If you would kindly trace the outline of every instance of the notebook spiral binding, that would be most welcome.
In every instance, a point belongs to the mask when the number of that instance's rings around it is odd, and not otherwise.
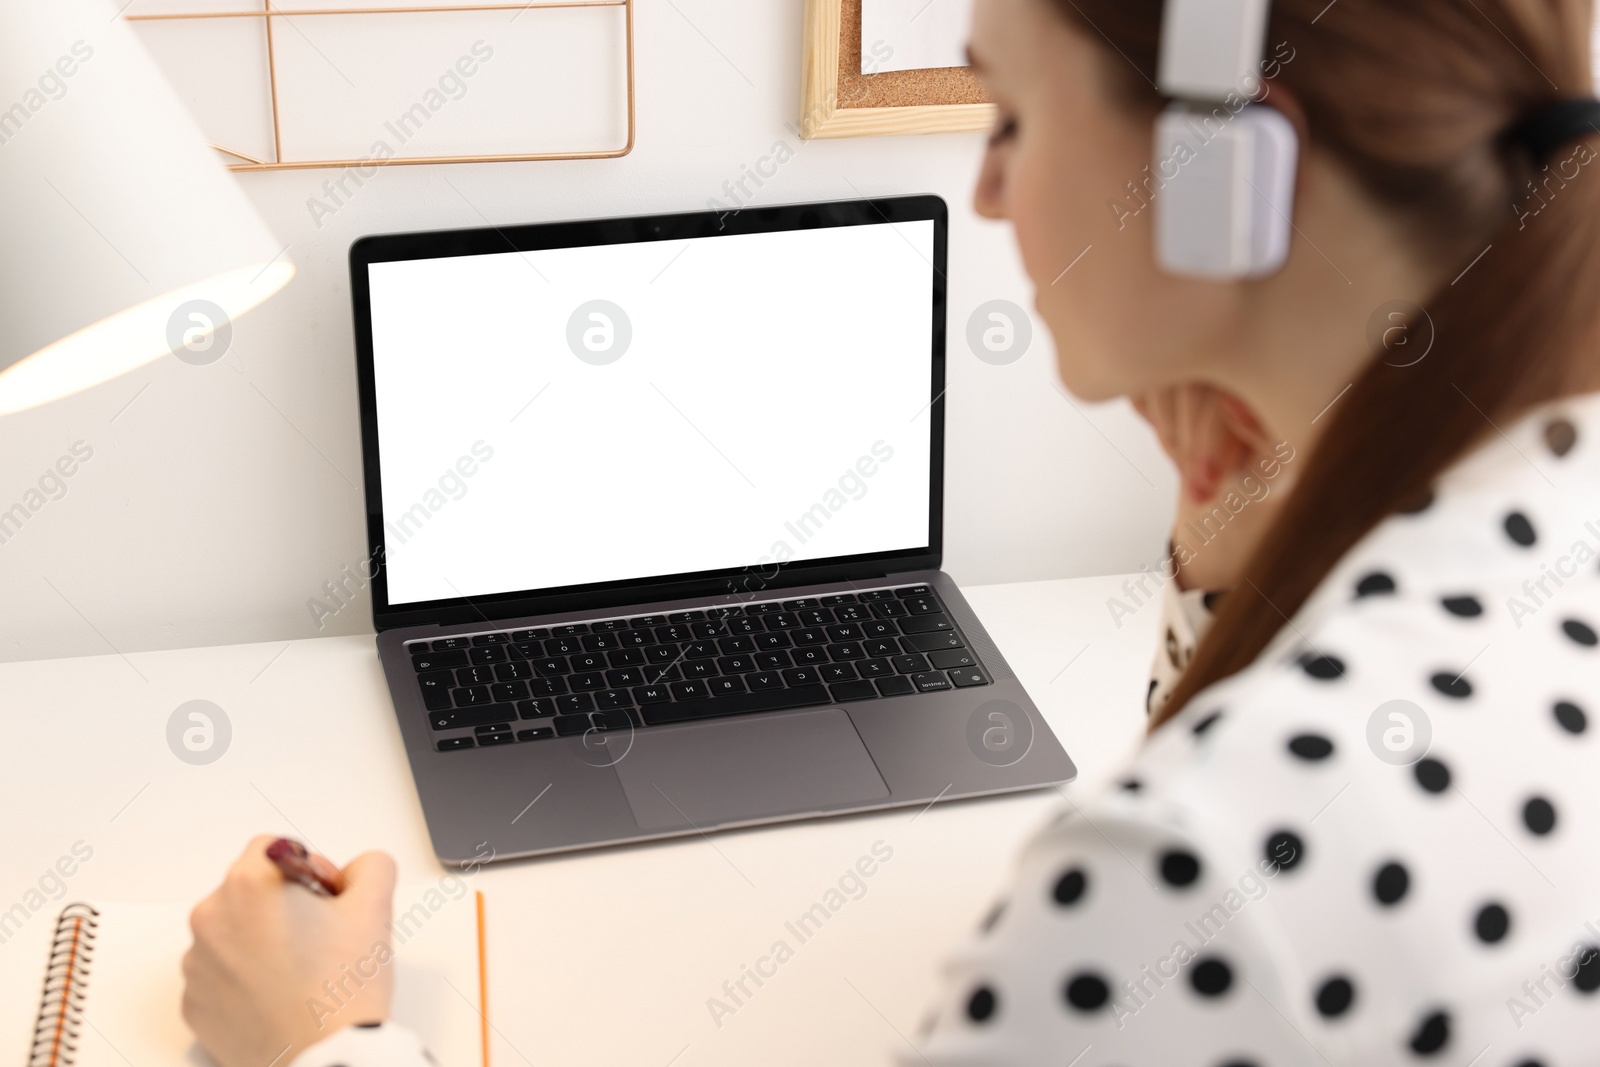
[[[83,1005],[91,972],[99,913],[88,904],[74,903],[63,909],[58,920],[51,948],[28,1067],[70,1067],[75,1061],[82,1021]]]

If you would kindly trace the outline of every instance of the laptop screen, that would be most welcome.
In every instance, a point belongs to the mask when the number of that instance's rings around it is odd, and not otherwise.
[[[910,220],[465,255],[433,255],[368,263],[373,388],[388,604],[399,605],[747,569],[780,563],[925,549],[930,545],[935,221]]]

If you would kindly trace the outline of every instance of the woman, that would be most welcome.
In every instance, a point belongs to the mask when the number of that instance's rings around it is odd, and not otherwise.
[[[1086,400],[1135,396],[1183,467],[1191,509],[1274,458],[1286,475],[1274,499],[1177,560],[1190,596],[1226,588],[1214,615],[1178,606],[1198,642],[1191,659],[1175,635],[1168,666],[1182,668],[1120,790],[1073,805],[1028,847],[1008,893],[959,957],[913,1061],[937,1064],[1386,1064],[1430,1061],[1498,1065],[1600,1063],[1600,856],[1600,807],[1589,718],[1600,703],[1600,393],[1594,347],[1600,268],[1600,174],[1564,99],[1589,95],[1590,4],[1581,0],[1277,0],[1271,14],[1267,97],[1297,128],[1303,145],[1291,256],[1274,276],[1241,283],[1169,277],[1156,267],[1146,174],[1159,98],[1153,88],[1162,7],[1158,0],[979,0],[970,51],[1001,113],[975,197],[982,214],[1011,220],[1067,385]],[[285,890],[256,845],[195,916],[186,1017],[224,1067],[263,1063],[292,1045],[297,1067],[415,1062],[415,1044],[391,1024],[315,1042],[292,992],[383,932],[393,867],[371,856],[351,865],[352,890],[332,904]],[[387,993],[376,988],[360,1020],[383,1020]],[[1396,301],[1426,306],[1426,314],[1391,318]]]

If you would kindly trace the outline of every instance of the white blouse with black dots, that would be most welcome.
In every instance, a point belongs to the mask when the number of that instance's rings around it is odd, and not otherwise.
[[[948,968],[947,992],[904,1064],[1080,1067],[1449,1064],[1459,1067],[1567,1067],[1600,1062],[1600,723],[1600,462],[1600,393],[1549,406],[1520,421],[1444,473],[1427,505],[1387,519],[1351,549],[1252,667],[1204,692],[1152,738],[1115,791],[1070,807],[1031,842],[1004,897]]]

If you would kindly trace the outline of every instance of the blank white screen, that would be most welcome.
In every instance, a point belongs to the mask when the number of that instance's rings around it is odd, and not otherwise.
[[[925,547],[929,541],[932,256],[935,224],[923,221],[380,263],[369,265],[382,496],[390,604],[541,589]],[[633,335],[624,354],[605,366],[581,360],[568,344],[568,322],[580,306],[599,298],[622,308]],[[588,319],[592,342],[603,345],[605,323]]]

